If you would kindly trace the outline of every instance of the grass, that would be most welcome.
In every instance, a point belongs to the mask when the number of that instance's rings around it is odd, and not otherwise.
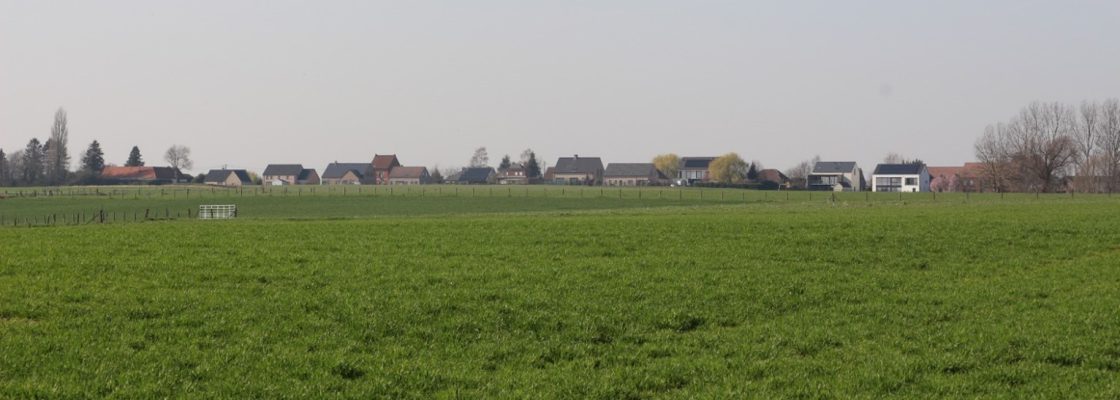
[[[1114,398],[1120,395],[1120,222],[1115,201],[1106,197],[985,199],[793,201],[663,200],[524,198],[520,209],[516,198],[377,198],[363,195],[296,199],[264,196],[244,208],[275,211],[236,221],[173,221],[0,230],[0,398],[168,397],[269,398],[775,398],[977,397],[982,398]],[[48,207],[71,200],[10,199],[0,207]],[[328,212],[289,220],[306,209],[351,209],[343,220]]]

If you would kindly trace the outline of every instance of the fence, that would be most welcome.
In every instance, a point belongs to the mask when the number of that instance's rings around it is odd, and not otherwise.
[[[203,220],[216,219],[229,219],[236,218],[237,214],[237,205],[199,205],[198,218]]]

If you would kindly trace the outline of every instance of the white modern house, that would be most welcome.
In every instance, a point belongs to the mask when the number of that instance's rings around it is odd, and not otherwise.
[[[865,182],[862,171],[855,162],[842,162],[820,161],[815,164],[812,171],[807,178],[807,182],[809,190],[832,191],[862,191],[865,186]]]
[[[924,164],[878,164],[872,175],[872,190],[875,192],[929,192],[931,176],[927,168]]]

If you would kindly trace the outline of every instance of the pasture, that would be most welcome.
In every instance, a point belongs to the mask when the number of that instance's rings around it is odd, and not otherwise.
[[[8,220],[0,234],[0,398],[853,398],[971,397],[990,398],[1114,398],[1120,395],[1120,200],[1105,196],[1032,195],[820,194],[686,189],[576,190],[479,188],[470,196],[446,187],[399,193],[241,193],[195,190],[191,197],[148,189],[109,194],[85,191],[0,199],[0,212]],[[174,210],[227,202],[240,205],[245,217],[230,221],[120,219],[102,223],[25,224],[26,220],[98,209],[125,215],[140,209]]]

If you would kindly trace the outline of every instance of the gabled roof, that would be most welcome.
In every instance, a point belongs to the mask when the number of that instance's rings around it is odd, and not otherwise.
[[[469,167],[463,169],[457,180],[458,182],[469,183],[487,183],[491,175],[495,173],[495,170],[491,167]]]
[[[923,164],[878,164],[874,170],[873,175],[919,175],[926,166]]]
[[[392,169],[389,176],[390,179],[420,179],[428,174],[427,168],[422,166],[416,167],[407,167],[401,166]]]
[[[313,174],[317,175],[317,171],[314,169],[302,169],[299,174],[297,179],[300,180],[306,180],[310,178],[312,174]]]
[[[789,181],[789,178],[783,173],[779,170],[775,169],[764,169],[758,172],[758,180],[771,182],[782,183]]]
[[[299,176],[304,170],[302,164],[269,164],[266,168],[263,173],[264,176]]]
[[[576,156],[574,157],[560,157],[557,162],[554,169],[554,174],[593,174],[604,169],[600,157],[582,157]]]
[[[246,170],[238,170],[220,169],[222,170],[214,169],[216,170],[211,170],[206,174],[205,183],[222,183],[226,181],[231,174],[237,176],[241,182],[246,183],[252,182],[251,178]]]
[[[373,168],[380,170],[387,170],[401,165],[395,154],[387,155],[375,155],[375,156],[372,162]]]
[[[604,177],[643,177],[658,176],[658,172],[653,163],[610,163],[607,167],[604,173]]]
[[[815,164],[812,173],[815,174],[825,174],[848,173],[852,172],[856,167],[856,162],[832,162],[820,161]]]
[[[504,170],[509,171],[516,171],[523,170],[525,169],[525,165],[519,162],[511,162],[510,166]]]
[[[717,158],[713,157],[682,157],[680,161],[680,169],[698,169],[707,170],[711,162]]]
[[[360,178],[372,175],[373,166],[368,163],[330,163],[322,175],[322,179],[341,179],[348,171],[354,171],[359,178]]]

